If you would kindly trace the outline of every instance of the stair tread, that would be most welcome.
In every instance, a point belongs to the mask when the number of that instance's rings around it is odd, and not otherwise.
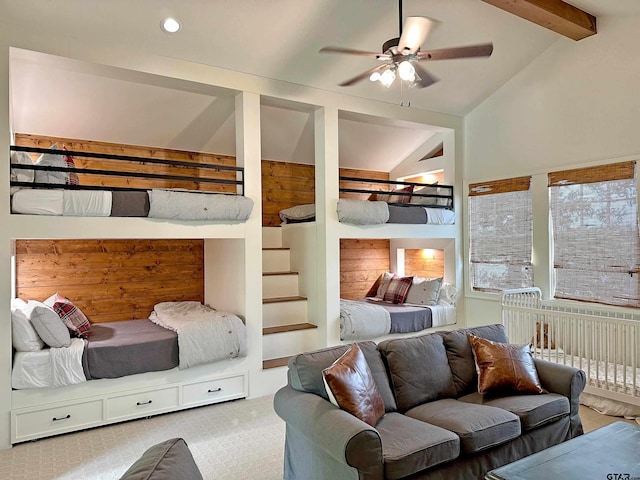
[[[288,366],[287,365],[289,358],[293,357],[293,355],[289,356],[269,359],[263,361],[263,369],[268,369],[280,367],[284,366]]]
[[[282,251],[286,250],[290,250],[290,248],[288,247],[263,247],[262,250],[265,251],[265,250],[270,251],[277,251],[282,250]]]
[[[287,275],[298,275],[299,273],[300,272],[292,271],[274,271],[272,272],[263,272],[263,276],[268,276]]]
[[[281,325],[270,327],[263,327],[263,335],[267,335],[272,334],[289,332],[310,329],[314,329],[318,326],[310,323],[299,323],[297,324],[289,324]]]
[[[284,296],[286,297],[281,297],[263,298],[263,304],[278,303],[285,302],[302,301],[306,301],[308,297],[298,296]]]

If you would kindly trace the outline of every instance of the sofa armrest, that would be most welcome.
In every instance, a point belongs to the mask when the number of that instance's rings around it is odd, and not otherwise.
[[[580,435],[584,432],[579,415],[579,397],[586,385],[586,376],[583,370],[573,367],[555,363],[540,359],[534,359],[535,366],[543,388],[550,392],[560,394],[568,398],[570,405],[570,417],[571,421],[570,432],[570,438]]]
[[[287,431],[291,428],[296,430],[297,434],[310,439],[309,446],[319,449],[339,462],[354,468],[358,470],[358,479],[382,479],[384,474],[381,438],[377,430],[354,416],[340,409],[326,400],[314,394],[296,391],[288,385],[277,391],[274,397],[274,408],[276,412],[287,424]],[[288,459],[284,463],[294,461],[296,459]]]

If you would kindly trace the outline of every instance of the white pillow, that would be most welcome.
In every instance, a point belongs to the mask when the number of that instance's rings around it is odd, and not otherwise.
[[[11,181],[34,183],[35,170],[28,170],[11,168]],[[30,156],[27,152],[12,151],[10,158],[11,163],[33,165],[33,162]],[[26,187],[11,187],[10,195],[12,195],[21,188],[28,188]]]
[[[68,183],[68,173],[63,171],[45,171],[37,170],[35,173],[35,182],[39,183],[62,184]],[[38,159],[35,164],[39,166],[47,166],[69,168],[64,158],[64,155],[55,155],[51,153],[43,153]],[[57,145],[53,144],[50,149],[54,150],[58,149]]]
[[[438,305],[455,306],[457,300],[459,295],[459,291],[454,285],[444,282],[443,282],[441,287],[438,301]]]
[[[280,218],[285,222],[288,220],[292,220],[296,221],[305,220],[311,219],[315,217],[315,204],[304,204],[302,205],[297,205],[280,211],[279,214]]]
[[[413,282],[408,292],[404,303],[411,304],[433,306],[437,304],[442,281],[442,277],[438,278],[430,279],[418,277],[414,277]]]
[[[13,346],[17,351],[24,352],[29,352],[38,351],[42,349],[44,345],[24,311],[28,303],[19,298],[14,298],[11,303],[12,337]]]
[[[70,346],[71,341],[69,331],[57,313],[51,308],[41,302],[29,300],[24,310],[34,328],[42,340],[51,347],[57,348]]]

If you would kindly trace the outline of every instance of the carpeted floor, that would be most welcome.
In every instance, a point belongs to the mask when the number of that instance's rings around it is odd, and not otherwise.
[[[186,440],[205,479],[225,480],[236,479],[282,480],[284,424],[274,412],[272,406],[273,396],[225,403],[118,424],[16,445],[10,450],[0,451],[0,480],[38,480],[61,479],[70,480],[101,479],[117,479],[149,446],[172,437],[182,437]],[[614,417],[608,417],[581,406],[581,416],[586,432],[621,419]]]

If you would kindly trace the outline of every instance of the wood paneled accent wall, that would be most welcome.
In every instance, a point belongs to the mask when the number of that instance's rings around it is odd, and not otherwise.
[[[339,176],[369,179],[386,180],[390,180],[389,172],[383,172],[343,168],[339,168]],[[392,190],[395,188],[391,185],[387,185],[375,183],[344,181],[339,181],[339,188],[347,188],[364,189],[378,191]],[[369,198],[370,194],[354,193],[340,193],[339,198],[347,198],[365,200]]]
[[[444,249],[405,249],[404,253],[405,263],[405,275],[412,275],[427,278],[435,278],[444,276]]]
[[[16,240],[16,295],[26,301],[30,299],[42,301],[57,292],[73,301],[87,316],[92,323],[148,318],[155,304],[163,301],[204,300],[204,240]]]
[[[128,145],[17,133],[15,137],[15,144],[19,146],[49,148],[55,143],[59,149],[82,151],[159,159],[167,159],[218,165],[236,166],[236,159],[232,156],[219,155],[159,148]],[[220,171],[187,167],[156,164],[145,164],[141,162],[126,162],[73,156],[76,167],[108,170],[122,172],[138,172],[168,175],[175,175],[232,180],[236,180],[236,173],[232,171]],[[116,187],[147,188],[182,188],[202,191],[235,193],[236,185],[225,185],[194,181],[145,179],[128,177],[119,177],[78,174],[80,184]],[[36,161],[40,154],[32,153],[32,158]]]
[[[340,239],[340,298],[349,299],[359,299],[363,298],[379,276],[390,269],[390,241],[386,239]]]
[[[263,226],[280,226],[281,222],[279,211],[298,205],[315,203],[315,166],[311,165],[267,160],[262,160],[262,204]]]

